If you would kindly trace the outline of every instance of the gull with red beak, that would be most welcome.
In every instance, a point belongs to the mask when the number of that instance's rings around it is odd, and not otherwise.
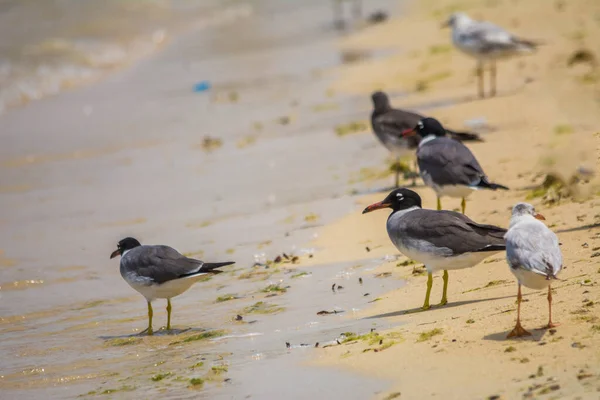
[[[389,237],[398,250],[406,257],[425,264],[428,274],[427,289],[424,303],[421,309],[426,310],[430,308],[429,302],[433,281],[432,273],[444,270],[443,279],[444,283],[442,297],[440,305],[447,305],[448,270],[468,268],[475,266],[489,256],[506,249],[504,237],[506,229],[496,226],[476,223],[463,214],[451,211],[438,211],[421,208],[421,197],[413,191],[405,188],[401,188],[391,192],[383,201],[371,205],[364,209],[362,214],[389,207],[392,211],[388,218],[386,226]]]
[[[506,257],[511,271],[518,280],[517,309],[517,320],[515,328],[509,333],[508,338],[532,335],[522,327],[520,321],[520,309],[522,297],[521,290],[521,285],[538,290],[548,288],[549,321],[546,327],[551,328],[557,326],[552,320],[552,297],[551,284],[562,268],[563,260],[557,236],[539,220],[546,220],[541,214],[537,213],[532,205],[527,203],[517,203],[513,208],[509,229],[505,236],[506,242]]]
[[[371,115],[371,122],[373,131],[379,140],[396,158],[397,162],[402,158],[409,155],[414,156],[414,151],[417,147],[420,139],[418,136],[403,136],[403,131],[412,129],[424,116],[411,111],[393,108],[387,94],[378,90],[371,95],[374,109]],[[482,141],[478,134],[467,132],[459,132],[446,129],[446,133],[453,139],[461,141]],[[399,170],[396,170],[395,187],[399,187]],[[415,181],[413,177],[413,186],[415,185]],[[414,172],[416,175],[416,167]]]
[[[204,275],[222,273],[217,268],[233,264],[235,262],[209,263],[186,257],[171,247],[162,245],[141,245],[139,241],[131,237],[127,237],[118,242],[117,249],[111,254],[110,259],[121,255],[120,272],[124,280],[134,289],[146,298],[148,309],[148,325],[147,332],[149,336],[153,334],[152,324],[153,312],[151,303],[154,299],[163,298],[167,299],[167,330],[171,330],[171,299],[185,292]]]
[[[465,145],[446,136],[446,129],[434,118],[424,118],[417,123],[416,127],[403,131],[404,136],[417,135],[421,137],[416,153],[420,174],[425,184],[433,189],[437,196],[437,209],[441,210],[441,197],[445,196],[461,198],[462,213],[464,214],[466,209],[466,198],[474,191],[481,189],[495,190],[499,189],[508,190],[505,186],[490,182],[474,155]]]

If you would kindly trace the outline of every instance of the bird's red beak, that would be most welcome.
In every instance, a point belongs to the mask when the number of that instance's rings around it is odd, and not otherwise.
[[[362,214],[368,213],[376,210],[390,207],[391,205],[390,203],[386,203],[382,201],[383,202],[378,202],[370,205],[363,210]]]
[[[111,253],[110,258],[111,259],[116,257],[117,256],[121,255],[121,251],[118,249],[116,250],[115,251]]]
[[[403,131],[402,131],[401,135],[404,137],[410,136],[414,136],[416,133],[415,129],[414,128],[412,129],[406,129]]]
[[[541,220],[546,220],[546,219],[542,214],[538,213],[537,212],[534,216],[536,219]]]

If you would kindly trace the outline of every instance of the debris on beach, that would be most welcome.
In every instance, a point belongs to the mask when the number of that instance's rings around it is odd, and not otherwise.
[[[323,310],[316,313],[320,316],[324,315],[328,315],[344,313],[344,311],[342,310],[335,310],[331,311]]]
[[[341,137],[346,136],[352,134],[360,133],[368,131],[368,125],[366,121],[355,121],[345,124],[340,124],[335,127],[335,131],[337,135]]]
[[[388,20],[389,16],[387,12],[382,10],[377,10],[369,15],[366,19],[366,21],[370,24],[378,24],[384,22]]]
[[[206,152],[211,152],[223,146],[222,140],[220,138],[212,137],[208,135],[204,137],[202,142],[199,146],[200,148]]]

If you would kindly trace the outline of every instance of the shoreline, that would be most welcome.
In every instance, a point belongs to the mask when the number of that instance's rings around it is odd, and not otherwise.
[[[466,120],[483,118],[492,129],[483,135],[484,143],[468,144],[491,179],[511,187],[509,192],[478,191],[467,200],[467,216],[478,222],[508,227],[511,206],[520,201],[528,201],[546,216],[548,226],[560,236],[565,268],[554,288],[554,318],[563,324],[552,331],[538,330],[547,320],[546,293],[525,289],[522,317],[524,327],[534,333],[531,339],[509,340],[505,337],[514,325],[517,284],[500,252],[471,269],[450,271],[449,305],[420,312],[427,275],[401,257],[363,275],[363,279],[403,279],[407,281],[356,316],[376,321],[383,320],[401,326],[378,333],[384,347],[374,346],[373,334],[318,351],[312,364],[347,369],[374,377],[397,381],[389,390],[375,397],[389,400],[399,393],[406,399],[440,396],[451,399],[480,398],[510,398],[548,395],[563,398],[592,398],[600,386],[600,375],[599,330],[598,262],[591,249],[600,247],[599,185],[597,175],[590,183],[572,188],[573,196],[548,205],[554,200],[549,194],[537,198],[533,193],[548,173],[568,178],[581,164],[597,172],[600,140],[597,131],[600,121],[597,98],[600,84],[581,80],[592,73],[585,65],[569,68],[568,59],[574,50],[588,48],[592,38],[600,38],[600,27],[588,17],[575,18],[590,2],[574,1],[562,9],[538,0],[522,4],[476,1],[461,4],[464,10],[477,18],[491,20],[520,35],[549,41],[537,54],[499,63],[499,96],[483,100],[475,99],[474,61],[452,48],[448,31],[438,29],[443,16],[456,6],[446,1],[412,3],[405,16],[343,40],[341,47],[349,51],[405,46],[403,54],[334,69],[340,79],[332,86],[343,93],[368,95],[375,90],[408,93],[391,101],[398,108],[444,100],[450,105],[426,111],[454,128],[464,126]],[[315,261],[338,262],[399,255],[384,230],[388,211],[360,215],[363,206],[386,197],[387,191],[356,198],[356,211],[321,229],[313,245],[321,250],[315,254]],[[422,196],[424,208],[435,208],[435,196],[430,189],[420,185],[414,189]],[[436,304],[441,294],[441,274],[434,274],[432,304]],[[582,23],[590,40],[572,38],[572,32]],[[443,209],[458,210],[460,200],[443,198]],[[524,25],[520,18],[537,14]],[[568,127],[568,133],[563,135],[561,127]],[[410,43],[400,40],[410,36]],[[423,82],[420,90],[415,82]]]
[[[63,64],[53,65],[49,59],[50,64],[39,64],[35,69],[44,71],[44,75],[38,76],[31,71],[26,80],[20,76],[15,87],[8,87],[0,93],[0,117],[13,111],[27,106],[34,102],[97,84],[121,72],[134,68],[139,63],[157,54],[181,38],[201,30],[229,23],[252,14],[252,6],[244,3],[220,9],[215,7],[208,16],[203,16],[196,20],[183,21],[162,21],[165,26],[159,25],[146,32],[141,31],[125,40],[117,37],[109,40],[101,35],[97,38],[77,37],[69,37],[61,38],[60,34],[55,38],[30,45],[30,52],[37,51],[41,53],[63,50],[73,52],[71,60],[65,59]],[[81,42],[89,39],[92,49],[86,49]],[[7,60],[8,65],[16,60]],[[28,89],[18,89],[20,85]],[[11,98],[10,92],[14,92]]]

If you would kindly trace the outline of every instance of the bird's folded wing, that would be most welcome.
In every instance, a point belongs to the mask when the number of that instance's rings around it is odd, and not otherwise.
[[[449,138],[437,138],[434,140],[421,145],[417,151],[418,162],[420,170],[425,172],[431,176],[434,182],[441,184],[451,184],[474,185],[478,183],[479,179],[485,175],[481,167],[469,149],[461,143]]]
[[[509,265],[513,268],[521,267],[544,276],[553,277],[562,269],[562,256],[556,235],[542,224],[520,224],[510,229],[506,235],[507,249],[507,258]]]
[[[152,278],[154,282],[161,284],[162,283],[189,275],[199,271],[203,263],[201,261],[185,257],[174,249],[168,246],[148,246],[146,251],[139,255],[138,270],[139,275]]]
[[[515,42],[515,38],[507,31],[489,22],[475,22],[465,28],[461,33],[461,35],[464,41],[476,44],[480,47],[496,47],[501,48],[514,46]]]
[[[417,214],[404,224],[403,233],[408,237],[427,242],[436,248],[446,248],[451,251],[446,255],[458,255],[466,253],[484,251],[487,247],[496,245],[501,247],[505,242],[503,238],[505,230],[499,227],[477,224],[461,214],[449,211],[417,210],[412,212]]]

